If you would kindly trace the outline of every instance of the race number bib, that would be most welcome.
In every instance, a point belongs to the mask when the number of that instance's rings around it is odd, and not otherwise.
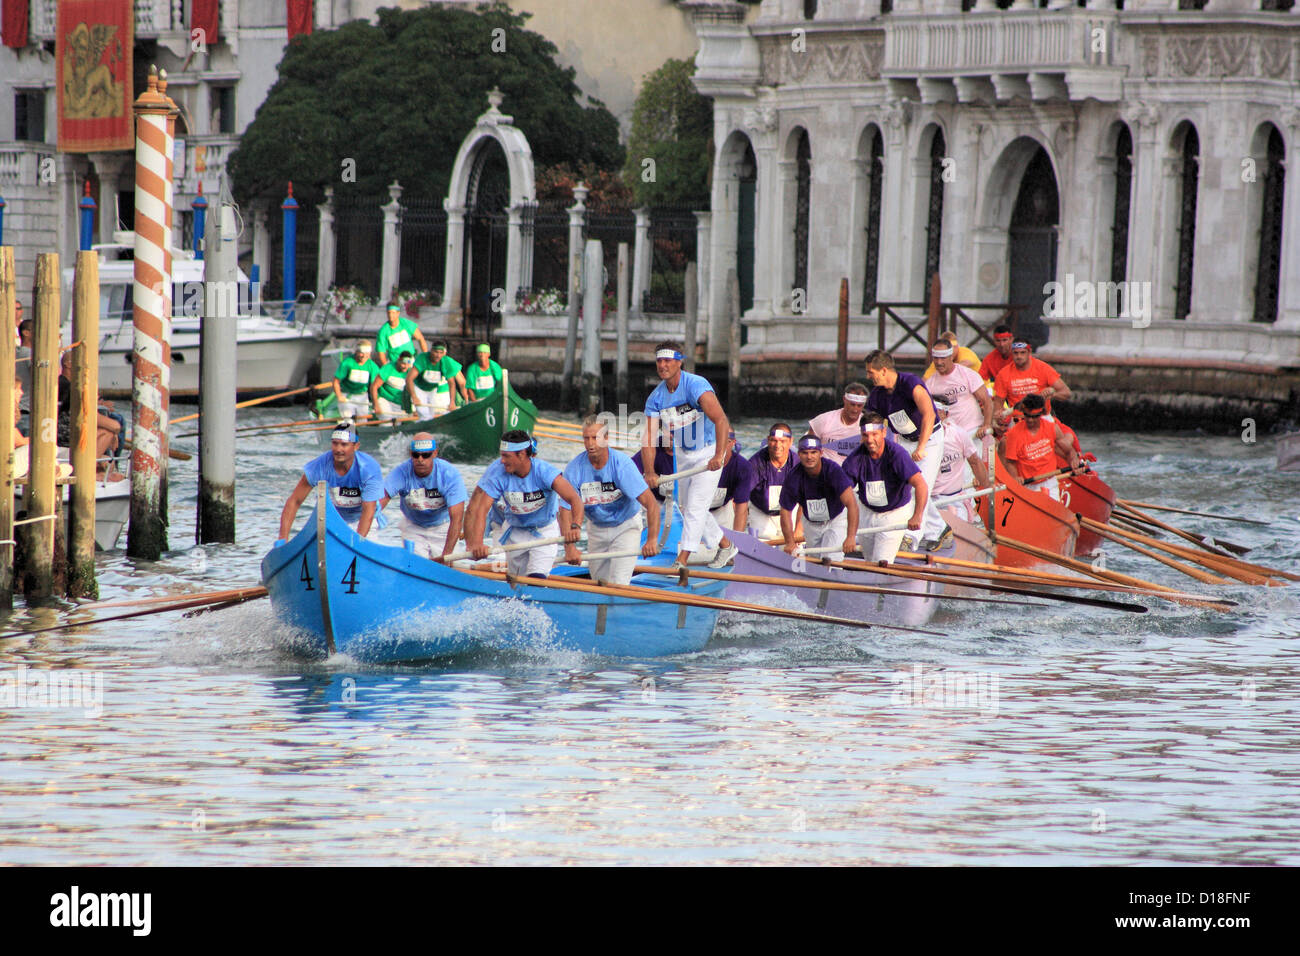
[[[337,509],[355,509],[360,507],[362,503],[360,487],[335,487],[331,488],[334,503]]]
[[[868,481],[864,483],[866,503],[876,507],[881,507],[887,504],[888,499],[885,482],[881,481]]]
[[[771,512],[779,511],[780,507],[780,496],[783,485],[769,485],[768,490],[768,511]]]
[[[720,487],[715,490],[709,506],[709,510],[714,510],[723,506],[725,503],[728,491],[725,487]]]
[[[406,495],[406,505],[413,510],[420,511],[433,511],[440,510],[446,507],[446,501],[439,488],[419,488],[413,490]]]
[[[424,380],[431,385],[440,385],[443,381],[443,377],[440,369],[429,369],[424,374]]]
[[[494,386],[494,381],[493,377],[488,375],[478,377],[472,387],[477,391],[486,391],[491,390]]]
[[[405,379],[400,376],[389,376],[386,380],[387,387],[400,392],[405,388]]]
[[[546,501],[546,492],[541,490],[522,492],[506,492],[504,496],[507,508],[512,514],[519,515],[532,514],[542,509]]]
[[[354,383],[364,385],[368,384],[370,379],[370,374],[367,370],[359,368],[354,368],[349,371],[348,376],[348,381]]]
[[[677,429],[684,428],[698,421],[701,417],[700,411],[688,404],[683,404],[672,407],[666,408],[661,411],[661,420],[666,427]]]
[[[579,489],[580,496],[584,506],[592,505],[611,504],[622,498],[623,494],[613,481],[591,481],[581,483]]]
[[[805,502],[805,513],[808,520],[816,522],[824,522],[830,520],[829,509],[827,501],[823,498],[810,499]]]
[[[905,410],[898,410],[889,415],[889,421],[897,433],[904,436],[911,436],[918,430]]]
[[[406,330],[400,330],[389,335],[388,340],[389,352],[411,341],[411,336]]]

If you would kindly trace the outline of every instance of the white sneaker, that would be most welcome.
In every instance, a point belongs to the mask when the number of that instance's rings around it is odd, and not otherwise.
[[[734,564],[734,559],[738,549],[733,542],[725,548],[719,548],[714,556],[710,561],[708,565],[710,568],[719,569],[729,565]]]
[[[916,548],[916,539],[910,534],[904,536],[901,540],[899,547],[899,551],[911,552],[915,552]]]

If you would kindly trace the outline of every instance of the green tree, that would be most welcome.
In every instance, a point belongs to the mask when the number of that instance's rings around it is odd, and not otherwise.
[[[698,93],[691,82],[696,68],[692,60],[671,59],[647,76],[634,106],[624,177],[638,204],[707,206],[710,198],[710,176],[712,148],[712,100]]]
[[[236,198],[281,198],[287,180],[293,180],[296,193],[313,200],[326,185],[358,194],[381,195],[389,182],[400,180],[408,197],[444,197],[457,150],[477,117],[487,109],[486,93],[495,86],[505,94],[502,108],[529,139],[535,161],[544,165],[589,163],[600,169],[619,169],[623,162],[616,119],[595,99],[582,106],[573,69],[557,66],[555,45],[523,26],[530,14],[513,12],[503,4],[484,4],[473,10],[436,3],[414,10],[380,9],[376,25],[362,20],[297,38],[290,43],[278,68],[279,76],[230,161]],[[343,176],[353,160],[355,186]]]

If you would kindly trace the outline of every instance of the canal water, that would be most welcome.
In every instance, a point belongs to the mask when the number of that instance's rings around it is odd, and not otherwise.
[[[1300,864],[1300,679],[1297,675],[1297,587],[1224,589],[1242,605],[1231,615],[1153,603],[1145,616],[1056,604],[1050,611],[976,604],[940,612],[937,637],[726,617],[703,652],[655,661],[597,658],[555,648],[537,611],[510,603],[474,612],[494,620],[503,645],[432,667],[360,667],[345,658],[316,663],[295,657],[264,601],[186,619],[178,612],[0,641],[0,679],[74,672],[86,688],[79,708],[0,704],[0,864],[834,863],[951,864]],[[1273,445],[1189,434],[1151,437],[1118,433],[1081,435],[1121,496],[1264,519],[1267,527],[1177,517],[1182,526],[1251,546],[1250,559],[1300,572],[1299,478],[1273,473]],[[321,451],[314,436],[276,433],[239,444],[238,544],[193,548],[197,462],[172,462],[170,553],[158,564],[131,561],[120,551],[99,557],[102,600],[258,584],[260,560],[276,536],[279,511],[305,460]],[[1108,566],[1182,588],[1203,588],[1150,560],[1109,549]],[[67,611],[18,609],[5,628],[57,623]],[[293,408],[242,412],[240,423],[285,421]],[[768,422],[740,421],[738,429],[751,454]],[[543,440],[542,455],[561,464],[580,447]],[[482,465],[462,469],[470,484]]]

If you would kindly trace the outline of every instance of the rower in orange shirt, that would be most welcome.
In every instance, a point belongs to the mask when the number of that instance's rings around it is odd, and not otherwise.
[[[994,383],[994,394],[1004,399],[1009,406],[1015,406],[1028,395],[1036,394],[1044,398],[1047,414],[1051,415],[1051,398],[1067,400],[1071,397],[1071,392],[1059,375],[1049,364],[1033,357],[1026,342],[1018,341],[1012,345],[1012,362],[1000,371]]]
[[[983,379],[988,382],[994,382],[1002,368],[1010,364],[1014,337],[1010,328],[1005,325],[998,325],[993,330],[993,340],[996,348],[986,356],[977,370]]]
[[[1017,405],[1024,418],[1008,430],[1001,444],[1000,453],[1004,464],[1013,477],[1023,483],[1058,470],[1057,456],[1064,458],[1071,469],[1078,469],[1080,462],[1079,455],[1058,424],[1045,418],[1045,402],[1041,395],[1030,393]],[[1060,500],[1060,492],[1056,476],[1031,487],[1035,490],[1046,491],[1053,499]]]

